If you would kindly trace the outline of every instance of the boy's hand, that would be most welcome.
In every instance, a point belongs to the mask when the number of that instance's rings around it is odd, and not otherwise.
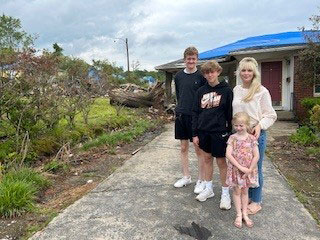
[[[196,137],[193,137],[193,144],[194,144],[199,147],[199,140],[198,136],[194,136]]]

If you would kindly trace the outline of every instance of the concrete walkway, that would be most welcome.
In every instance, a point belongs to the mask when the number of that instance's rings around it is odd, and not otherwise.
[[[195,239],[191,236],[181,235],[174,227],[175,225],[184,226],[190,226],[194,222],[210,230],[213,236],[208,239],[236,239],[245,240],[249,239],[264,240],[320,239],[320,231],[313,218],[296,198],[294,194],[285,181],[277,171],[269,160],[265,160],[264,167],[265,182],[263,210],[252,218],[256,224],[251,230],[245,227],[238,229],[233,226],[235,212],[234,208],[228,211],[219,210],[220,192],[219,175],[214,175],[215,192],[216,196],[202,203],[197,201],[193,192],[194,183],[181,189],[174,189],[173,184],[180,175],[179,152],[179,141],[173,140],[173,125],[168,125],[165,132],[156,138],[130,159],[119,169],[95,189],[69,207],[59,215],[42,231],[35,234],[31,239],[41,240],[68,239],[68,240],[103,239],[162,239],[166,240],[177,239]],[[196,179],[197,163],[193,150],[190,154],[193,181]],[[280,125],[279,129],[287,129]]]

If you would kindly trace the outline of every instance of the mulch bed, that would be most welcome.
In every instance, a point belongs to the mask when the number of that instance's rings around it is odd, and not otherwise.
[[[275,140],[268,145],[267,154],[275,165],[286,179],[293,189],[300,202],[302,202],[311,214],[316,220],[319,225],[320,223],[320,156],[313,157],[306,154],[307,148],[298,144],[291,143],[288,136],[283,136],[281,137],[276,137]]]

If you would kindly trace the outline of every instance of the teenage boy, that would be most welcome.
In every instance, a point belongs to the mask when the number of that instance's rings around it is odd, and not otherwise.
[[[202,65],[201,70],[207,81],[205,85],[198,89],[193,108],[192,131],[193,129],[193,142],[200,147],[202,156],[204,160],[205,178],[206,188],[195,198],[200,201],[204,201],[214,196],[212,181],[213,173],[213,157],[215,157],[219,169],[222,188],[222,193],[221,197],[220,208],[227,210],[231,208],[231,201],[229,193],[229,188],[226,184],[227,165],[225,157],[226,149],[226,143],[231,132],[232,128],[231,122],[232,118],[232,107],[233,93],[229,85],[225,82],[219,82],[218,77],[222,71],[221,66],[215,61],[209,61]]]
[[[175,181],[174,187],[180,188],[191,183],[191,178],[189,168],[189,161],[188,156],[189,144],[192,140],[192,110],[195,94],[198,89],[206,83],[205,79],[197,68],[198,54],[198,50],[194,47],[188,47],[184,52],[184,56],[185,68],[177,73],[174,78],[176,90],[177,105],[175,111],[176,115],[175,124],[175,139],[179,139],[181,144],[180,153],[183,177],[176,182]],[[198,146],[194,145],[196,154],[198,159],[199,177],[198,181],[196,183],[194,191],[197,194],[204,190],[205,186],[203,181],[204,177],[203,161],[201,159],[200,150]]]

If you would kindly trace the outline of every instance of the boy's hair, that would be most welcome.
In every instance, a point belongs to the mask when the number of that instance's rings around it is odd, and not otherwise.
[[[251,129],[250,128],[250,116],[245,112],[240,112],[236,113],[233,117],[232,122],[234,125],[236,122],[240,122],[245,124],[247,126],[247,130]]]
[[[222,68],[218,62],[214,60],[212,60],[210,61],[206,62],[201,66],[201,70],[202,74],[203,74],[216,71],[221,72],[222,72]]]
[[[190,55],[196,55],[198,59],[198,50],[193,46],[189,46],[191,47],[186,48],[184,52],[184,58],[185,60],[187,56]]]

